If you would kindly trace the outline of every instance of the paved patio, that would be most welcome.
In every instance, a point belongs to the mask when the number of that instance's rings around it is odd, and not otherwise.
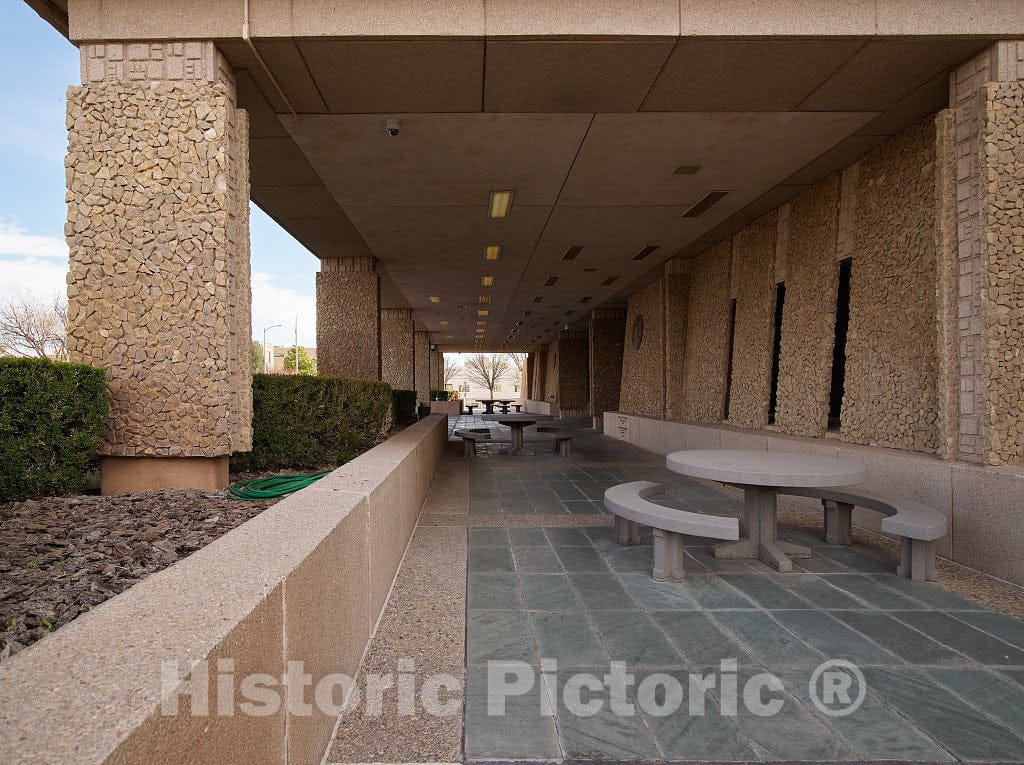
[[[1024,760],[1024,623],[934,585],[911,582],[891,574],[892,565],[853,549],[828,546],[795,528],[784,535],[814,549],[813,558],[796,561],[796,572],[782,575],[756,561],[716,561],[706,540],[690,539],[687,582],[678,585],[653,582],[650,546],[620,547],[612,539],[601,501],[605,487],[642,478],[666,484],[664,504],[701,512],[740,514],[734,497],[665,470],[659,457],[584,428],[569,460],[540,448],[536,457],[505,457],[489,445],[479,459],[463,460],[453,448],[438,474],[442,489],[425,508],[420,532],[437,525],[467,527],[465,618],[466,691],[463,740],[421,755],[479,760],[860,761],[960,761],[1011,762]],[[827,659],[848,660],[863,670],[868,692],[860,708],[846,717],[827,716],[814,705],[807,687],[813,671]],[[612,662],[622,662],[632,677],[624,692],[633,714],[614,714],[609,689],[584,691],[581,699],[606,701],[596,714],[580,717],[566,710],[566,683],[581,671],[604,679]],[[536,681],[525,694],[507,697],[504,716],[487,714],[487,663],[523,662],[536,672]],[[780,678],[785,690],[762,690],[758,701],[782,700],[778,714],[759,717],[743,703],[743,688],[749,678],[766,671]],[[644,678],[661,672],[678,679],[686,697],[679,712],[661,716],[656,706],[665,702],[665,687],[637,695]],[[467,497],[457,506],[438,502],[455,481]],[[723,714],[733,676],[740,692],[736,715]],[[717,674],[713,688],[690,687],[689,674]],[[687,704],[694,691],[705,699],[703,715],[688,715]],[[452,418],[452,427],[483,426],[474,418]],[[365,760],[365,753],[354,751],[347,761]]]

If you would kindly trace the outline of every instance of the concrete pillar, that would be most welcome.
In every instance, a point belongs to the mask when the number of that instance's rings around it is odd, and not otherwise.
[[[596,309],[590,314],[589,335],[589,355],[590,411],[595,427],[602,427],[604,411],[613,411],[618,409],[621,381],[623,348],[625,332],[625,311],[620,309]]]
[[[430,351],[431,373],[431,387],[435,389],[444,389],[443,370],[443,354],[439,351],[435,349]]]
[[[663,370],[664,378],[663,385],[665,400],[665,416],[669,419],[682,419],[684,410],[683,382],[684,378],[684,363],[687,347],[690,281],[690,261],[676,258],[666,262],[664,269],[664,302],[665,330],[663,339],[665,359]]]
[[[525,400],[530,398],[531,370],[531,365],[533,362],[533,354],[528,352],[523,360],[522,372],[520,382],[520,397]]]
[[[173,487],[220,489],[227,485],[229,454],[251,449],[250,280],[248,225],[248,121],[246,112],[236,108],[234,75],[211,41],[84,44],[80,47],[82,86],[68,89],[67,222],[65,231],[70,250],[68,344],[70,359],[108,369],[111,410],[105,442],[101,445],[102,489],[105,493]]]
[[[545,401],[545,386],[547,359],[547,345],[540,347],[534,351],[532,355],[534,360],[531,378],[530,399],[536,401]]]
[[[1024,165],[1019,161],[1024,151],[1024,41],[1000,41],[952,73],[950,87],[956,142],[953,153],[956,201],[955,222],[943,221],[947,231],[956,224],[956,261],[945,266],[955,270],[957,289],[956,321],[959,357],[959,431],[958,458],[995,465],[1024,465],[1024,396],[1021,389],[1024,366],[1021,338],[1024,334],[1024,273],[1020,232],[1024,226],[1024,214],[1020,202],[1020,190],[1024,182]]]
[[[321,259],[321,271],[316,276],[318,373],[323,376],[376,380],[381,379],[380,322],[380,284],[373,257]]]
[[[401,308],[381,309],[380,319],[381,327],[381,379],[391,385],[393,389],[415,390],[414,349],[414,322],[411,309]]]
[[[423,331],[414,331],[415,387],[419,401],[424,404],[429,402],[430,398],[429,393],[432,387],[430,371],[430,341],[429,332]]]

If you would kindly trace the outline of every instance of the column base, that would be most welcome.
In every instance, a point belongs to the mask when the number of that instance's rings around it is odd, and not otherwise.
[[[113,456],[101,457],[101,494],[134,493],[170,488],[195,489],[206,491],[216,491],[226,489],[229,483],[229,455],[213,457],[119,457]]]

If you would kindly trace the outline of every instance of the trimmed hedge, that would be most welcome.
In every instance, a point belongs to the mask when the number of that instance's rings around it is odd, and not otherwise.
[[[18,500],[36,496],[65,494],[80,491],[89,479],[89,471],[105,433],[108,405],[105,371],[85,365],[52,361],[45,359],[0,357],[0,500]]]
[[[232,470],[270,470],[286,468],[326,468],[341,465],[374,446],[385,438],[391,427],[393,405],[390,385],[382,382],[299,375],[255,374],[253,380],[253,451],[235,454],[232,459]]]
[[[391,391],[393,407],[393,424],[395,428],[403,428],[417,421],[417,391],[409,390],[394,389]]]

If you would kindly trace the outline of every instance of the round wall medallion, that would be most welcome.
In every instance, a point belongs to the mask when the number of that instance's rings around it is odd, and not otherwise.
[[[631,330],[631,340],[634,349],[639,349],[642,343],[644,334],[644,323],[643,316],[638,314],[634,319]]]

